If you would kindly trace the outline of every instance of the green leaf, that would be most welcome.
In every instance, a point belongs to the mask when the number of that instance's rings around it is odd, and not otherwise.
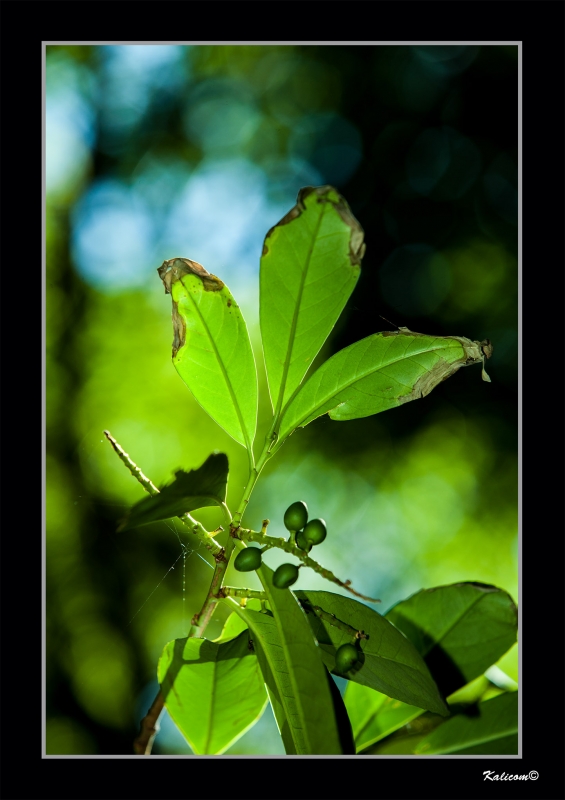
[[[295,594],[306,610],[314,605],[335,616],[335,620],[367,634],[368,638],[359,640],[359,647],[362,655],[359,667],[346,675],[349,679],[376,690],[396,699],[447,716],[448,710],[424,661],[410,641],[387,620],[375,611],[352,599],[324,591],[297,590]],[[321,650],[324,663],[333,672],[335,664],[335,653],[338,647],[352,639],[352,634],[320,618],[312,610],[306,615]]]
[[[415,754],[456,754],[461,755],[498,754],[518,754],[518,696],[516,692],[502,694],[496,697],[469,708],[463,713],[458,714],[442,724],[418,743],[414,750]]]
[[[257,722],[266,707],[267,697],[257,658],[250,646],[248,631],[244,631],[230,641],[218,643],[198,638],[187,638],[171,641],[165,647],[158,664],[158,677],[166,707],[175,723],[186,738],[195,754],[221,754]]]
[[[387,619],[406,635],[424,658],[429,669],[444,695],[448,695],[483,673],[509,650],[517,639],[517,609],[510,595],[497,587],[480,583],[468,582],[422,590],[391,608],[386,615]]]
[[[273,712],[285,749],[286,755],[294,755],[298,754],[289,722],[284,708],[288,707],[288,703],[285,704],[279,690],[279,686],[277,682],[266,653],[261,644],[261,639],[257,637],[254,641],[254,645],[264,679]]]
[[[216,642],[223,642],[228,641],[240,635],[242,631],[248,630],[248,626],[236,613],[232,613],[227,619],[219,637],[214,640]]]
[[[421,708],[404,703],[353,681],[349,681],[344,697],[345,704],[351,723],[356,747],[358,751],[380,740],[423,713]]]
[[[365,250],[363,230],[352,214],[346,202],[332,186],[301,188],[295,206],[267,234],[264,242],[260,276],[260,323],[270,395],[276,415],[296,389],[334,326],[355,286],[360,273],[360,263]]]
[[[257,572],[263,584],[272,613],[260,613],[245,609],[237,609],[237,613],[246,621],[252,633],[253,642],[262,649],[269,668],[264,674],[267,685],[274,698],[273,709],[280,728],[287,723],[296,754],[342,754],[340,738],[331,695],[320,653],[304,612],[290,590],[275,588],[272,583],[273,571],[264,564]]]
[[[339,351],[321,366],[302,387],[283,412],[278,433],[280,443],[298,427],[302,427],[327,412],[331,419],[341,421],[369,416],[426,396],[441,382],[449,377],[462,367],[481,362],[493,351],[489,341],[477,342],[461,337],[438,337],[415,333],[402,326],[398,331],[376,333]]]
[[[186,472],[179,469],[175,474],[175,479],[168,485],[161,487],[159,494],[144,498],[132,507],[128,515],[118,529],[120,531],[181,515],[199,508],[220,505],[225,502],[229,467],[227,455],[223,453],[214,453],[197,469]]]
[[[173,304],[173,362],[179,374],[198,402],[223,429],[250,452],[256,429],[258,388],[255,362],[246,325],[240,310],[229,290],[221,280],[208,272],[198,263],[185,258],[176,258],[164,262],[158,271],[167,293],[171,293]]]
[[[516,640],[516,611],[512,600],[505,592],[485,585],[469,583],[443,587],[420,592],[390,609],[386,616],[403,631],[424,658],[437,684],[448,697],[448,703],[463,702],[468,697],[480,697],[492,683],[483,674]],[[385,696],[350,683],[344,698],[353,725],[357,748],[368,747],[414,719],[423,712],[410,705],[389,700]],[[413,623],[417,619],[428,627],[424,630]],[[438,650],[430,644],[437,639]],[[480,608],[481,618],[476,616]]]

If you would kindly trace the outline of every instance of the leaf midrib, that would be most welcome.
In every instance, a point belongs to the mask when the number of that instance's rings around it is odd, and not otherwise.
[[[312,236],[308,255],[302,273],[297,301],[295,305],[288,342],[283,371],[274,417],[278,420],[282,408],[288,375],[294,343],[298,319],[307,276],[312,258],[315,243],[317,239],[322,220],[327,208],[327,202],[322,205],[321,213],[315,226],[315,231]]]
[[[451,748],[445,749],[442,748],[441,753],[436,753],[436,754],[456,752],[460,750],[497,740],[504,738],[518,732],[518,727],[512,727],[508,730],[500,731],[488,736],[481,736],[478,738],[472,739],[467,742],[461,742],[457,745]],[[428,753],[430,751],[423,751]],[[434,753],[430,753],[432,756]]]
[[[389,724],[389,727],[382,730],[379,735],[362,742],[361,741],[362,735],[369,727],[373,721],[377,719],[384,703],[378,709],[370,714],[368,718],[364,723],[355,737],[356,746],[360,748],[365,748],[379,741],[389,734],[398,729],[398,724],[394,723]],[[425,709],[418,708],[418,710],[402,718],[402,725],[404,725],[425,713]],[[359,744],[357,745],[358,740]]]
[[[210,711],[208,719],[207,733],[204,751],[206,755],[208,753],[209,747],[212,736],[213,724],[213,714],[216,695],[216,686],[217,682],[216,677],[218,667],[217,656],[220,648],[215,648],[215,658],[213,663],[212,686],[210,701]]]
[[[279,690],[279,697],[292,733],[298,728],[293,724],[287,697],[282,690],[282,686],[279,677],[280,671],[277,667],[272,657],[270,648],[266,642],[263,646],[263,651],[268,662],[275,681]],[[255,628],[255,623],[249,618],[243,609],[247,623],[252,632]],[[297,707],[302,709],[301,699],[295,692],[294,684],[292,684],[294,696],[297,702]],[[301,729],[306,739],[306,732],[302,713],[299,714],[302,725]],[[285,656],[285,663],[288,667],[284,646],[281,643],[281,648]],[[298,744],[293,734],[292,737],[298,753]],[[279,626],[273,614],[273,618],[277,628],[277,633],[279,633]],[[255,634],[261,639],[260,631],[258,629]],[[292,671],[290,671],[285,674],[290,675]]]
[[[377,367],[369,368],[337,388],[327,393],[320,402],[315,405],[310,407],[309,411],[304,416],[300,418],[300,422],[296,423],[296,428],[308,416],[316,411],[335,395],[338,393],[346,390],[359,381],[384,368],[409,359],[416,355],[424,354],[439,351],[447,348],[438,346],[438,347],[423,349],[390,361],[386,363],[382,363]],[[281,417],[281,422],[284,418],[284,416],[290,409],[290,404],[295,400],[298,395],[298,390],[295,395],[291,397],[285,408]],[[300,392],[308,386],[309,381],[303,386],[299,388]],[[311,380],[315,377],[317,373],[313,374]]]
[[[191,292],[186,286],[181,277],[181,282],[183,286],[187,291],[187,296],[190,297],[191,302],[206,332],[208,338],[212,346],[230,395],[234,409],[235,409],[245,441],[245,445],[250,454],[252,452],[251,447],[250,438],[234,391],[214,339],[211,334],[210,330],[202,313],[198,305],[192,296]]]
[[[277,629],[285,657],[286,664],[290,666],[289,661],[288,646],[284,632],[284,627],[281,623],[278,613],[276,603],[273,599],[269,584],[267,580],[262,580],[262,576],[259,575],[272,610]],[[310,744],[309,733],[304,714],[303,704],[299,686],[298,687],[293,669],[289,669],[289,677],[293,691],[293,695],[296,699],[301,725],[308,751],[311,749]]]

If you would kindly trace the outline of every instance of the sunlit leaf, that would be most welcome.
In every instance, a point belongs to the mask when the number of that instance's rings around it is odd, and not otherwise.
[[[298,755],[295,739],[298,733],[293,734],[286,712],[290,713],[290,706],[289,701],[283,699],[281,692],[283,687],[280,679],[276,680],[274,671],[277,662],[269,647],[268,655],[262,644],[262,638],[258,635],[254,641],[254,645],[264,679],[272,709],[283,744],[287,755]]]
[[[254,643],[258,641],[269,667],[265,679],[275,699],[274,709],[279,727],[288,724],[288,730],[283,737],[283,742],[290,734],[296,754],[338,754],[342,752],[331,692],[321,655],[304,612],[290,590],[275,588],[272,583],[273,571],[264,564],[258,572],[273,613],[263,613],[242,609],[237,611],[248,624]],[[278,714],[275,703],[279,705]]]
[[[172,718],[187,740],[195,754],[221,754],[257,722],[266,707],[267,699],[263,679],[257,658],[250,645],[248,631],[243,631],[233,640],[217,643],[205,639],[193,638],[178,639],[167,643],[158,664],[158,677],[166,707]]]
[[[419,742],[414,750],[415,754],[447,754],[470,755],[489,754],[518,754],[518,692],[509,692],[480,703],[467,709],[464,713],[460,713],[443,723]]]
[[[461,367],[483,362],[492,352],[492,346],[488,340],[482,342],[472,341],[463,337],[436,337],[413,332],[401,327],[398,331],[376,333],[341,350],[324,363],[305,383],[283,412],[278,433],[280,442],[297,428],[302,427],[327,412],[331,419],[340,421],[366,417],[426,396],[441,382],[451,376]]]
[[[298,386],[335,324],[355,286],[360,272],[360,264],[365,250],[362,228],[352,214],[346,202],[332,186],[307,187],[300,190],[296,205],[268,232],[264,242],[260,276],[260,323],[270,394],[275,411],[279,411]]]
[[[157,495],[146,497],[133,506],[129,514],[120,526],[119,530],[125,530],[161,520],[168,519],[199,508],[220,505],[225,502],[229,467],[227,455],[223,453],[215,453],[210,455],[200,468],[186,472],[179,469],[175,474],[175,479],[169,484],[162,487]]]
[[[179,374],[199,403],[215,421],[238,442],[250,450],[256,430],[258,389],[255,363],[246,325],[240,310],[226,285],[217,277],[209,273],[198,263],[185,258],[176,258],[164,262],[158,271],[167,292],[172,294],[173,308],[173,362]]]
[[[396,605],[387,612],[386,617],[407,636],[425,660],[439,687],[446,696],[483,673],[509,650],[517,639],[517,609],[510,595],[497,587],[480,583],[468,582],[422,590]]]
[[[219,637],[214,640],[216,642],[224,642],[235,638],[241,634],[241,632],[246,630],[249,628],[246,624],[236,613],[232,613],[226,621]]]
[[[322,657],[327,667],[333,671],[335,666],[335,652],[341,645],[351,641],[351,634],[317,615],[311,607],[315,606],[334,616],[336,620],[366,634],[368,638],[362,639],[358,643],[361,655],[359,666],[346,674],[349,679],[376,690],[396,699],[447,716],[448,710],[424,661],[410,641],[387,620],[375,611],[355,600],[325,591],[298,590],[294,593],[308,611],[307,617],[322,652]]]

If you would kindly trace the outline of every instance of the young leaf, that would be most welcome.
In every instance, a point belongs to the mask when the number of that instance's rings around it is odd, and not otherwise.
[[[369,416],[426,396],[441,382],[456,372],[459,368],[484,361],[492,352],[492,346],[488,340],[482,342],[472,341],[463,337],[436,337],[413,332],[401,327],[398,331],[376,333],[339,351],[321,366],[301,388],[282,413],[279,430],[279,446],[290,433],[326,413],[334,420],[347,420]]]
[[[360,272],[360,264],[365,250],[363,230],[351,212],[346,202],[332,186],[301,188],[295,206],[267,234],[264,242],[260,276],[260,323],[271,401],[277,414],[298,386],[335,324],[355,286]]]
[[[295,594],[307,612],[307,618],[320,647],[322,658],[329,669],[334,671],[336,650],[343,644],[351,641],[351,633],[314,614],[313,606],[321,608],[339,621],[358,631],[363,631],[367,637],[359,640],[360,659],[359,666],[348,673],[349,680],[354,681],[412,705],[448,716],[448,710],[424,661],[410,641],[382,616],[368,607],[352,599],[324,591],[297,590]]]
[[[320,653],[303,610],[289,589],[277,589],[272,583],[273,570],[264,565],[257,571],[263,585],[273,614],[268,614],[242,609],[237,610],[251,630],[254,644],[257,640],[268,662],[269,670],[264,679],[276,687],[275,699],[280,704],[289,727],[295,750],[299,754],[342,754],[340,738],[331,695]],[[277,717],[280,728],[281,719]]]
[[[474,714],[468,708],[465,713],[458,714],[443,723],[419,742],[414,750],[414,754],[493,755],[518,755],[518,692],[509,692],[480,703],[474,707]]]
[[[383,738],[422,714],[423,710],[416,706],[409,705],[353,681],[349,681],[344,697],[344,701],[351,723],[357,751],[369,746]]]
[[[210,455],[200,468],[186,472],[179,469],[175,474],[175,479],[168,485],[163,486],[157,495],[144,498],[132,507],[129,514],[117,530],[126,530],[143,525],[181,515],[193,510],[225,503],[229,468],[227,455],[223,453],[215,453]]]
[[[172,718],[187,740],[195,754],[200,755],[222,753],[258,721],[266,706],[267,700],[263,679],[256,656],[251,648],[248,631],[243,631],[235,639],[218,643],[196,638],[177,639],[166,644],[158,664],[158,678],[166,707]]]
[[[439,687],[446,696],[483,673],[506,653],[517,639],[517,608],[507,592],[490,585],[468,582],[422,590],[391,608],[386,615],[387,619],[403,632],[423,657]]]
[[[167,292],[173,296],[173,362],[179,374],[198,402],[217,423],[250,452],[256,429],[258,388],[255,363],[246,325],[240,310],[226,285],[217,277],[209,273],[198,263],[185,258],[175,258],[164,262],[158,271]]]

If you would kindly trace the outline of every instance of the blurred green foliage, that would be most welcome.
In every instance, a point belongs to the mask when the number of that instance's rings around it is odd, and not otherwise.
[[[291,501],[306,500],[312,517],[324,517],[329,532],[319,559],[368,594],[382,597],[384,610],[420,588],[467,580],[493,583],[518,598],[517,484],[517,46],[48,46],[46,88],[47,645],[47,754],[128,754],[139,722],[156,692],[156,663],[165,642],[187,634],[191,615],[200,607],[211,576],[209,556],[170,522],[116,534],[118,519],[144,494],[101,434],[107,428],[155,484],[169,481],[177,468],[197,468],[215,448],[229,455],[228,505],[235,507],[246,478],[246,452],[203,412],[179,378],[171,362],[171,308],[155,269],[166,259],[181,256],[197,260],[227,283],[246,317],[258,364],[260,385],[259,438],[270,412],[258,331],[258,266],[264,234],[294,203],[299,187],[332,183],[342,192],[364,229],[367,249],[358,285],[320,359],[365,336],[390,327],[380,315],[418,332],[492,339],[491,384],[481,382],[479,367],[463,370],[424,399],[372,418],[337,424],[324,416],[293,436],[267,468],[252,497],[245,522],[256,529],[264,516],[273,520],[269,532],[284,536],[283,513]],[[283,753],[271,710],[228,753]],[[189,747],[167,719],[153,749],[157,753],[189,753]],[[297,588],[328,589],[321,576],[302,573]],[[195,514],[209,529],[221,524],[218,510],[205,509]],[[517,679],[516,648],[504,659],[503,670]],[[226,615],[220,608],[207,633],[217,637]],[[273,569],[286,557],[277,551],[266,559]],[[241,576],[231,569],[227,581],[241,584]],[[259,589],[255,575],[244,582]]]

